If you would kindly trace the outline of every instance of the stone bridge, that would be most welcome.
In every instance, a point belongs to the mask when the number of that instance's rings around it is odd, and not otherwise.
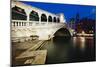
[[[12,18],[11,27],[12,25],[11,30],[11,37],[13,41],[23,40],[21,41],[23,41],[31,39],[31,37],[35,37],[37,36],[39,40],[48,40],[56,36],[55,33],[57,34],[57,32],[58,32],[62,29],[64,30],[57,35],[58,37],[58,35],[60,36],[64,36],[66,35],[62,35],[65,31],[69,36],[71,35],[72,37],[73,33],[73,29],[72,31],[71,29],[67,27],[67,23],[64,17],[64,14],[63,13],[55,14],[49,12],[41,9],[39,8],[34,7],[18,1],[12,1]]]

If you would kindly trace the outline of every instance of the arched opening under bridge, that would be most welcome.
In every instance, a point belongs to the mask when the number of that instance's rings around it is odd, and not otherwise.
[[[67,41],[71,39],[71,35],[68,29],[64,28],[62,28],[58,30],[54,33],[54,37],[53,40],[55,41],[57,41],[62,42],[60,41],[64,42]]]

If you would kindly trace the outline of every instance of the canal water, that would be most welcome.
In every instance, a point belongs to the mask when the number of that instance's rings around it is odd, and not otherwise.
[[[63,63],[79,62],[90,61],[95,61],[95,39],[92,37],[73,37],[69,39],[63,38],[54,38],[46,42],[45,45],[40,49],[44,50],[42,49],[47,49],[47,51],[46,64],[50,64]]]

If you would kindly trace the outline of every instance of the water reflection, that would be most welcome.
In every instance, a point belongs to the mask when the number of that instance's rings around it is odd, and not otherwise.
[[[73,47],[75,48],[79,47],[83,52],[85,49],[85,37],[75,37],[71,38],[73,39]]]
[[[80,46],[81,50],[83,50],[84,52],[85,48],[85,37],[80,37]]]
[[[74,44],[73,45],[74,49],[76,46],[76,37],[73,37],[72,40]]]
[[[95,47],[92,47],[96,44],[94,44],[94,40],[93,37],[72,37],[71,39],[59,38],[52,39],[49,41],[48,41],[46,45],[45,45],[40,49],[47,49],[47,55],[46,64],[60,63],[71,62],[86,61],[95,60]]]

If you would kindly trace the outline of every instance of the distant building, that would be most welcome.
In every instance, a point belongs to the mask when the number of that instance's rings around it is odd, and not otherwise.
[[[84,18],[80,20],[79,23],[76,24],[76,30],[79,34],[80,33],[83,31],[88,34],[92,33],[93,35],[95,32],[95,20],[90,19],[86,18]]]
[[[69,25],[70,28],[75,29],[75,18],[70,18]]]

